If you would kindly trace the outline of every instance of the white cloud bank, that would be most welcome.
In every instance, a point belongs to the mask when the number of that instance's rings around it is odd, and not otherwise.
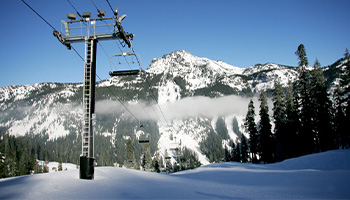
[[[250,98],[246,98],[233,95],[221,97],[215,98],[204,97],[202,96],[184,98],[175,102],[169,102],[158,105],[154,102],[150,104],[142,101],[129,103],[123,103],[124,107],[119,101],[108,100],[96,101],[96,114],[111,114],[121,112],[125,113],[125,116],[132,117],[130,113],[139,120],[149,120],[164,121],[164,115],[167,120],[180,119],[184,119],[194,117],[208,117],[208,118],[221,116],[236,115],[246,115]],[[260,103],[255,96],[253,99],[256,110],[256,116],[258,113]],[[269,101],[270,111],[272,107],[271,101]],[[159,108],[159,106],[164,113],[162,114]],[[131,112],[126,111],[126,107],[129,111]]]

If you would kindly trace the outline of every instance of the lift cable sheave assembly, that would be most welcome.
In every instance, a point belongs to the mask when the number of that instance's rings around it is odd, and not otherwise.
[[[82,153],[80,157],[80,179],[94,179],[94,144],[93,123],[95,116],[95,96],[96,74],[96,58],[97,42],[107,40],[123,40],[125,44],[127,44],[130,49],[132,47],[131,40],[133,39],[134,35],[125,32],[121,24],[126,15],[118,16],[118,7],[114,12],[114,17],[104,17],[106,12],[98,10],[98,18],[91,18],[91,12],[85,12],[81,15],[78,13],[81,18],[80,20],[76,20],[75,14],[68,14],[67,16],[70,21],[62,20],[61,32],[54,30],[53,34],[68,50],[72,49],[71,43],[76,43],[85,42],[84,76],[83,95],[83,119],[82,142]]]

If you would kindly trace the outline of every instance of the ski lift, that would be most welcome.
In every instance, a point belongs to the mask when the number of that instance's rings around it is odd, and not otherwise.
[[[109,74],[111,77],[115,76],[119,76],[138,75],[141,71],[141,62],[140,55],[136,53],[126,52],[125,52],[121,54],[116,54],[114,55],[110,58],[111,70]],[[118,58],[117,66],[120,66],[117,68],[118,67],[113,67],[112,58],[113,58],[116,57]],[[124,69],[127,67],[129,69]],[[135,59],[139,59],[135,61]]]
[[[139,140],[139,144],[142,144],[140,143],[145,144],[150,142],[149,138],[149,134],[146,135],[146,136],[142,138],[140,136]]]

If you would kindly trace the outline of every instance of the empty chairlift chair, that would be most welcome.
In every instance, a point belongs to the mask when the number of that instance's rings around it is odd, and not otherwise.
[[[142,144],[146,144],[150,142],[149,138],[149,134],[146,135],[139,138],[139,143]]]
[[[119,54],[113,55],[110,59],[111,67],[110,76],[112,77],[117,76],[121,76],[138,75],[141,71],[141,60],[139,54],[135,53],[121,53],[123,54]],[[118,58],[118,61],[115,66],[112,61],[112,57],[113,58],[116,57]]]

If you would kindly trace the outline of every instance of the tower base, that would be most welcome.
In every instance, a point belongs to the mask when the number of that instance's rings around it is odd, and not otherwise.
[[[93,180],[94,178],[94,158],[90,158],[85,156],[81,156],[80,159],[80,179],[84,179]]]

